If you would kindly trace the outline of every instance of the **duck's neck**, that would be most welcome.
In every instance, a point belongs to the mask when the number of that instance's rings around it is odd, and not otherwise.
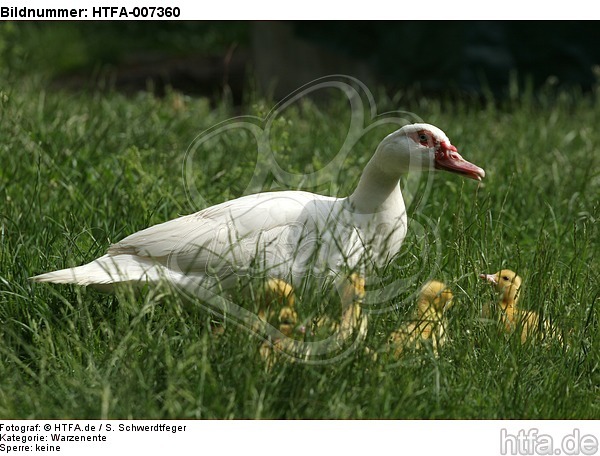
[[[393,208],[404,212],[404,202],[399,184],[400,175],[388,171],[382,168],[378,162],[376,154],[367,164],[361,176],[360,180],[356,189],[348,199],[356,212],[363,213],[374,213],[384,211]]]
[[[422,321],[424,320],[431,321],[440,321],[443,317],[443,311],[437,310],[433,303],[426,299],[422,299],[418,302],[417,311],[417,318]]]
[[[502,296],[501,305],[503,309],[517,309],[517,302],[519,298],[519,289],[514,284],[504,290]]]
[[[517,298],[513,298],[509,296],[503,296],[502,300],[500,303],[503,312],[509,320],[513,321],[518,311],[517,304]]]

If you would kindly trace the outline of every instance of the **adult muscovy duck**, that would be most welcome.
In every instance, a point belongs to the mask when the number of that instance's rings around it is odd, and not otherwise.
[[[267,192],[245,196],[139,231],[110,246],[106,254],[82,266],[50,272],[32,277],[35,282],[71,283],[109,290],[119,283],[141,284],[158,282],[163,279],[189,290],[194,285],[227,287],[241,275],[253,276],[260,270],[265,278],[282,280],[295,285],[308,274],[324,277],[338,276],[343,271],[364,271],[367,264],[384,265],[398,252],[407,232],[407,216],[399,182],[401,176],[412,170],[444,170],[480,181],[485,175],[484,170],[463,159],[444,132],[430,124],[418,123],[404,126],[383,139],[365,168],[355,191],[347,198],[336,198],[300,191]]]

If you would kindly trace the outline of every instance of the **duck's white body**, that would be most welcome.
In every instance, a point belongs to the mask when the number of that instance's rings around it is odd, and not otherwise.
[[[255,276],[263,271],[269,276],[297,284],[308,274],[317,278],[324,278],[343,270],[362,270],[370,264],[382,265],[398,251],[406,234],[406,215],[403,204],[392,210],[374,214],[353,213],[349,198],[333,198],[300,191],[283,191],[250,195],[210,207],[197,213],[178,218],[135,233],[110,247],[107,254],[83,266],[49,273],[34,278],[39,281],[90,285],[109,290],[111,284],[127,282],[157,282],[162,278],[185,287],[191,281],[209,286],[218,280],[221,286],[240,276]]]
[[[335,198],[299,191],[261,193],[242,197],[136,232],[110,247],[107,254],[83,266],[42,274],[32,279],[39,282],[72,283],[110,289],[117,283],[155,283],[164,279],[176,285],[188,286],[190,282],[225,285],[237,277],[258,274],[297,283],[309,274],[320,277],[336,275],[342,271],[363,270],[371,265],[382,266],[398,252],[407,232],[406,210],[399,185],[400,177],[411,169],[436,168],[461,173],[475,179],[484,177],[483,170],[462,159],[443,132],[428,124],[412,124],[404,127],[386,137],[365,169],[355,193],[346,198]]]

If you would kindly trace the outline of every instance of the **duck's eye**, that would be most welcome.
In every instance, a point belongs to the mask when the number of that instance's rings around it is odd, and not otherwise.
[[[420,134],[419,137],[419,141],[422,143],[427,143],[428,141],[428,136],[425,134]]]
[[[506,281],[509,281],[510,280],[508,276],[503,276],[502,279]]]

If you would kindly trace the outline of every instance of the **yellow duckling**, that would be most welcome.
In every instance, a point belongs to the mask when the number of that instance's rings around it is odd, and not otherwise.
[[[295,311],[289,307],[282,308],[279,314],[279,331],[286,337],[263,342],[259,350],[260,356],[266,363],[266,368],[269,372],[277,358],[277,351],[291,350],[293,347],[294,341],[292,337],[297,324],[297,315]]]
[[[447,322],[444,312],[452,305],[453,295],[450,289],[443,283],[435,280],[432,280],[425,283],[420,292],[414,321],[407,323],[391,334],[388,340],[389,348],[393,349],[393,355],[397,358],[401,356],[406,348],[410,346],[414,348],[419,349],[424,341],[430,338],[433,345],[433,350],[436,356],[438,355],[438,349],[446,341],[445,329]]]
[[[298,316],[295,307],[295,296],[292,286],[283,280],[277,279],[268,279],[259,291],[258,296],[259,307],[256,314],[263,323],[260,323],[256,321],[252,322],[252,329],[256,332],[263,332],[265,322],[278,328],[280,332],[289,337],[292,333],[297,322]],[[224,333],[225,327],[221,324],[211,324],[211,334],[218,337]]]
[[[258,315],[260,319],[274,325],[278,325],[279,331],[289,337],[291,335],[298,320],[298,316],[295,307],[295,297],[292,286],[283,280],[275,279],[270,279],[265,283],[264,290],[264,295],[266,306],[259,309]]]
[[[323,318],[334,331],[330,343],[336,346],[341,346],[349,340],[354,333],[358,331],[358,337],[364,338],[367,330],[367,321],[361,307],[365,294],[365,278],[353,273],[341,286],[342,315],[340,321],[336,322]],[[270,370],[278,356],[276,352],[280,351],[290,355],[289,361],[307,359],[310,355],[310,349],[292,337],[297,325],[297,314],[293,308],[294,304],[293,295],[287,295],[287,306],[283,306],[279,313],[279,330],[285,337],[264,342],[259,350],[261,356],[266,363],[266,369]],[[276,286],[276,290],[281,290],[281,287],[272,282],[272,286]],[[304,332],[307,328],[299,328],[299,332]]]
[[[260,319],[274,326],[277,325],[279,330],[285,337],[263,342],[259,350],[260,355],[266,363],[267,370],[271,369],[276,358],[275,353],[275,346],[282,350],[282,346],[291,343],[287,338],[291,338],[298,320],[298,316],[295,310],[295,297],[292,286],[283,280],[275,279],[269,279],[264,286],[264,300],[266,305],[258,310],[258,315]]]
[[[328,336],[334,334],[341,341],[346,340],[359,325],[362,314],[361,306],[365,295],[365,288],[366,282],[364,278],[356,274],[352,274],[349,278],[348,282],[342,286],[340,290],[341,294],[340,296],[342,304],[342,313],[339,321],[326,315],[322,315],[313,319],[310,323],[307,333],[312,336],[317,335],[323,335]]]
[[[484,279],[493,285],[495,289],[501,296],[501,300],[496,304],[499,315],[499,320],[503,324],[505,332],[513,332],[517,327],[521,327],[521,342],[524,343],[529,337],[539,333],[540,327],[540,319],[538,314],[533,311],[522,310],[518,307],[518,303],[522,280],[513,270],[503,269],[494,274],[480,274],[480,278]],[[483,305],[482,313],[482,317],[489,319],[493,317],[494,313],[491,305]],[[551,335],[557,334],[555,330],[548,322],[543,322],[543,327],[544,331]]]

